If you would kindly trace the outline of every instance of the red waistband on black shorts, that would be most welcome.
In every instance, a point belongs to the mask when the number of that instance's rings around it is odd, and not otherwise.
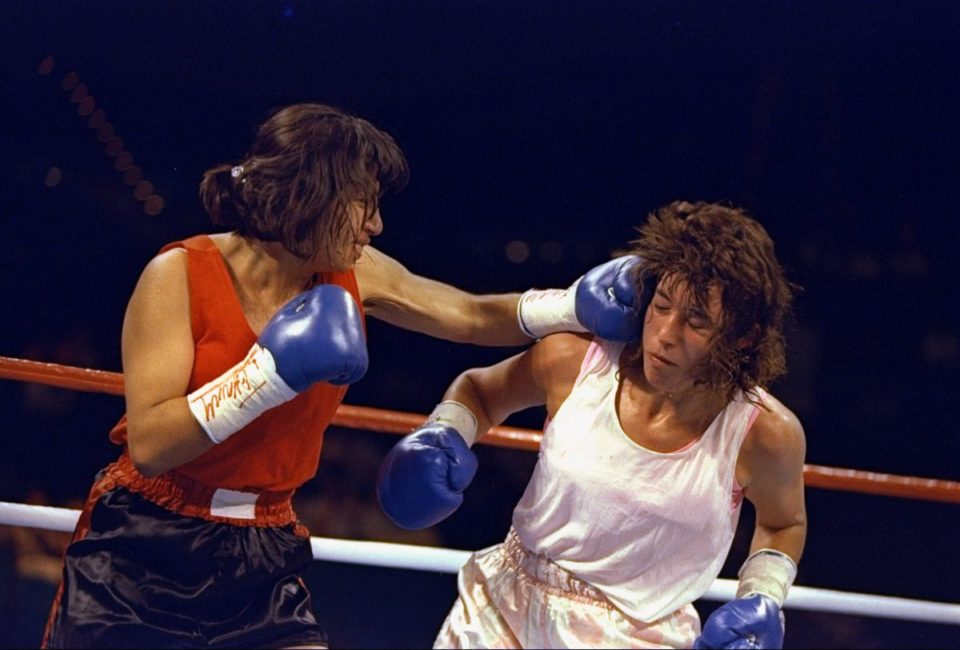
[[[279,492],[265,491],[240,491],[208,486],[173,470],[152,478],[143,477],[125,452],[118,460],[106,467],[102,478],[140,494],[157,505],[182,515],[241,526],[275,527],[298,523],[292,504],[293,490]]]

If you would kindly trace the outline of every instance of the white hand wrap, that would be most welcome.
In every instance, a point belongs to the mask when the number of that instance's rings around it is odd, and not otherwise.
[[[290,388],[277,373],[272,353],[255,343],[244,360],[217,378],[187,396],[189,408],[206,433],[213,442],[219,444],[267,410],[291,400],[297,393]]]
[[[456,430],[465,441],[468,447],[472,446],[477,438],[477,420],[474,414],[463,404],[452,400],[446,400],[436,406],[427,419],[427,423],[438,422],[449,426]]]
[[[586,332],[586,328],[581,325],[576,316],[576,291],[579,279],[567,289],[528,290],[522,294],[517,307],[518,320],[521,328],[528,336],[538,339],[552,333],[565,331],[574,332]]]
[[[789,589],[792,585],[797,573],[797,565],[789,556],[775,549],[760,549],[751,555],[743,564],[738,574],[740,580],[736,594],[736,598],[744,598],[757,594],[762,594],[770,597],[782,606]]]

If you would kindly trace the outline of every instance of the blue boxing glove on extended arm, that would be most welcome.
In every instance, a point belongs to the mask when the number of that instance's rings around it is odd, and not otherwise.
[[[541,338],[549,334],[562,331],[587,332],[608,340],[629,342],[638,339],[641,330],[643,314],[652,295],[652,289],[648,283],[640,284],[640,271],[643,261],[638,255],[629,255],[613,259],[594,268],[582,276],[567,289],[529,290],[522,295],[518,305],[518,318],[521,328],[533,338]]]
[[[443,401],[435,408],[425,424],[406,436],[392,448],[381,464],[377,485],[378,500],[384,513],[397,525],[408,530],[417,530],[431,526],[450,516],[463,502],[463,492],[473,479],[478,467],[477,458],[469,448],[476,438],[477,419],[464,405],[453,401]]]
[[[266,325],[243,361],[187,396],[189,408],[208,436],[215,443],[222,442],[267,410],[288,401],[315,382],[324,381],[336,384],[348,384],[359,380],[366,372],[368,361],[362,318],[354,298],[344,289],[336,285],[319,285],[306,292],[299,294],[279,309]]]
[[[781,607],[796,574],[796,564],[789,556],[773,549],[761,549],[749,557],[740,570],[737,598],[716,609],[709,617],[694,644],[694,649],[779,649],[783,647],[784,631],[784,618]]]

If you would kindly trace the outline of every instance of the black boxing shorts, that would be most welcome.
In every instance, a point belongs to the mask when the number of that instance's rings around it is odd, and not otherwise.
[[[101,474],[92,492],[64,561],[64,581],[50,614],[43,648],[232,648],[310,646],[328,646],[326,634],[312,612],[309,592],[300,576],[312,562],[311,544],[304,528],[296,523],[279,526],[241,525],[180,514],[160,506]]]

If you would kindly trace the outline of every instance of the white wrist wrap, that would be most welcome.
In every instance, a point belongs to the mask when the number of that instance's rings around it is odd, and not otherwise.
[[[585,332],[586,328],[579,323],[576,316],[576,289],[581,279],[579,279],[567,289],[529,290],[523,293],[518,303],[518,320],[521,328],[527,335],[538,339],[551,333],[567,331],[578,332]]]
[[[213,442],[219,444],[248,424],[265,411],[292,399],[297,393],[290,388],[276,372],[276,365],[271,353],[255,343],[244,360],[214,380],[187,395],[189,409]]]
[[[474,414],[463,404],[452,400],[446,400],[436,406],[427,419],[427,423],[439,422],[454,428],[464,439],[468,447],[472,446],[477,438],[477,420]]]
[[[757,594],[762,594],[770,597],[781,607],[797,574],[797,565],[788,555],[773,549],[760,549],[751,555],[743,564],[738,574],[739,582],[736,598],[744,598]]]

